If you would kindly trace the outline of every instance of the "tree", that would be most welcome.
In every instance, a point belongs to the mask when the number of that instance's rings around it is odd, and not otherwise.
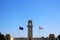
[[[4,35],[0,33],[0,40],[5,40],[5,36]]]
[[[60,40],[60,35],[58,35],[58,39]]]

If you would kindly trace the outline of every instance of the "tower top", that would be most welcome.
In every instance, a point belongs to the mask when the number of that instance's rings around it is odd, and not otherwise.
[[[28,25],[32,25],[32,20],[28,20]]]
[[[28,20],[28,23],[32,23],[32,20]]]

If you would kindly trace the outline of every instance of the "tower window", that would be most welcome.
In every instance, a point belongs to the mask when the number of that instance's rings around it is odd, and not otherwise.
[[[31,25],[31,23],[28,24]]]

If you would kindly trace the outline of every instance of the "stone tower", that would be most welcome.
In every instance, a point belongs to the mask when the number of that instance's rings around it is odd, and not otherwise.
[[[11,40],[11,38],[10,34],[6,34],[6,40]]]
[[[49,40],[56,40],[55,37],[55,35],[54,34],[50,34],[49,36]]]
[[[32,40],[32,35],[33,37],[32,33],[32,29],[33,25],[32,24],[32,20],[28,20],[28,40]]]

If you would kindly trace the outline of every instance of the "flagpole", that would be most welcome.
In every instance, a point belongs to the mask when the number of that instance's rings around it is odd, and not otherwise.
[[[40,33],[41,33],[41,30],[43,30],[43,27],[39,26]],[[40,34],[39,34],[39,35],[40,35]]]
[[[39,31],[39,39],[40,37],[40,29]]]
[[[39,27],[39,38],[40,36],[40,25]]]
[[[23,27],[21,26],[19,26],[19,30],[23,31],[21,30],[23,30]],[[22,32],[22,33],[23,33],[24,32]]]

